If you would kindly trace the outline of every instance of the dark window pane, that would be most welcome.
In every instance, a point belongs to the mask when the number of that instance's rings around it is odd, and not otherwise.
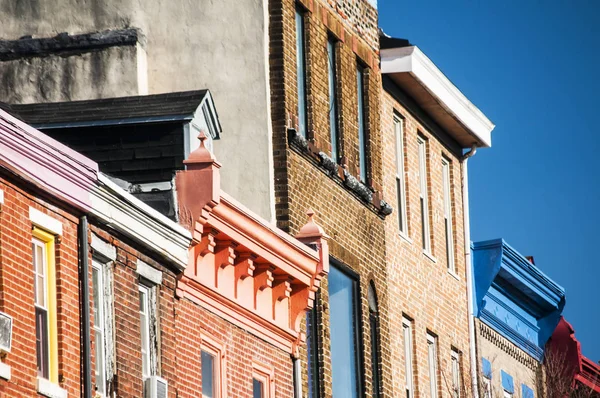
[[[307,344],[308,362],[308,398],[316,398],[319,396],[318,361],[317,330],[316,309],[314,308],[307,313],[306,323],[307,325],[307,336],[306,340]]]
[[[376,398],[380,397],[380,387],[379,364],[380,363],[379,356],[379,345],[378,324],[377,313],[370,313],[371,351],[372,376],[373,382],[372,384],[373,388],[373,392],[372,396]]]
[[[298,103],[298,117],[299,133],[304,137],[306,137],[306,82],[305,69],[304,28],[304,16],[300,10],[296,10],[295,23],[296,21],[296,43],[297,81]]]
[[[421,196],[420,200],[421,214],[422,238],[422,242],[423,248],[425,250],[427,249],[426,230],[425,209],[424,200]]]
[[[36,342],[37,364],[38,376],[48,379],[49,376],[48,345],[48,316],[47,311],[36,307]]]
[[[260,381],[256,379],[253,379],[253,398],[263,398],[263,383]]]
[[[336,86],[337,84],[336,78],[335,49],[335,42],[330,38],[327,43],[328,63],[329,87],[329,111],[330,131],[331,149],[332,157],[336,163],[338,161],[338,149],[339,143],[338,143],[337,98]]]
[[[360,177],[361,181],[366,182],[367,174],[367,163],[366,158],[367,154],[366,145],[366,139],[364,107],[364,75],[363,68],[359,65],[357,68],[357,89],[358,111],[358,130],[359,152],[359,157]]]
[[[397,198],[398,198],[397,209],[398,218],[399,226],[401,231],[404,232],[403,229],[404,222],[403,217],[402,201],[403,191],[401,186],[401,182],[402,183],[400,178],[396,178]]]
[[[334,397],[354,398],[358,396],[357,358],[356,353],[356,337],[357,332],[355,314],[356,293],[354,280],[332,265],[328,278],[328,286],[331,320],[330,319],[331,343],[332,383]]]
[[[202,392],[203,396],[209,398],[213,398],[214,394],[214,386],[215,379],[214,372],[214,356],[202,350],[201,355],[202,381]]]

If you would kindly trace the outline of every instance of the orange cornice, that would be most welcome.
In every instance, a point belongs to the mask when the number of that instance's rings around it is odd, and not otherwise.
[[[312,307],[315,294],[322,278],[328,272],[328,255],[327,236],[313,220],[314,213],[309,211],[309,221],[301,230],[297,240],[263,220],[219,189],[219,165],[204,145],[205,136],[200,135],[201,145],[186,161],[187,170],[178,173],[176,180],[180,211],[185,224],[193,233],[194,241],[190,251],[188,266],[178,280],[177,296],[186,298],[293,355],[297,355],[299,345],[305,340],[300,325],[306,311]]]

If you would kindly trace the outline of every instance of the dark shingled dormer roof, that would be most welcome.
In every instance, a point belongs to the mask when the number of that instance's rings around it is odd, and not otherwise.
[[[53,125],[78,124],[84,125],[93,122],[105,122],[102,124],[116,124],[137,121],[159,120],[163,121],[170,119],[174,120],[191,119],[209,90],[197,90],[184,92],[90,100],[48,103],[22,104],[11,104],[9,111],[29,124],[39,128],[49,127]]]

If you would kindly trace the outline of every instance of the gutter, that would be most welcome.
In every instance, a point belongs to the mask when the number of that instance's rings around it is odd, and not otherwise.
[[[87,216],[80,216],[78,234],[79,262],[79,280],[81,285],[80,296],[80,300],[82,307],[81,315],[82,343],[83,375],[82,374],[84,388],[83,395],[84,398],[92,398],[91,374],[92,370],[91,363],[90,317],[89,273],[89,267],[88,232],[88,227]]]
[[[463,217],[464,229],[464,248],[467,283],[469,330],[469,336],[471,371],[471,386],[473,398],[479,398],[479,385],[478,381],[476,343],[474,312],[474,293],[472,269],[470,227],[469,206],[468,183],[468,169],[467,167],[468,159],[476,154],[477,149],[477,145],[473,144],[470,150],[462,156],[461,160],[462,164]]]

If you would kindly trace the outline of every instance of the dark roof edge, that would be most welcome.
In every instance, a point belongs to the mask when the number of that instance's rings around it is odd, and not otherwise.
[[[33,38],[29,35],[16,40],[0,40],[0,61],[9,61],[24,58],[41,57],[69,53],[83,53],[106,48],[118,46],[133,46],[140,42],[143,44],[144,38],[140,30],[136,28],[125,28],[73,35],[70,35],[66,32],[61,33],[54,37],[48,38]]]
[[[408,39],[396,38],[392,37],[388,35],[380,28],[379,30],[379,34],[380,50],[385,49],[404,47],[411,46],[411,44]]]

